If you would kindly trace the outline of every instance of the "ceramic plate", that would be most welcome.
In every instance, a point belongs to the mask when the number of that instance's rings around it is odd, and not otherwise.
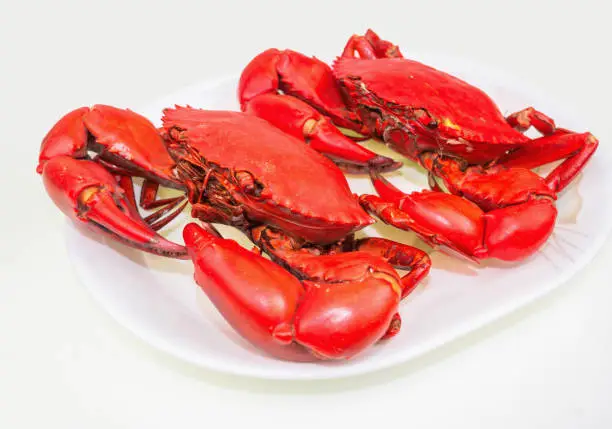
[[[402,330],[393,340],[375,346],[354,360],[334,363],[293,363],[276,360],[260,353],[233,332],[193,281],[191,261],[176,261],[141,253],[118,244],[102,242],[78,231],[72,226],[68,226],[68,247],[70,257],[81,281],[100,304],[120,323],[148,343],[181,359],[218,371],[273,379],[322,379],[365,373],[405,362],[513,311],[557,287],[566,281],[591,259],[604,241],[612,222],[611,170],[606,145],[602,144],[586,170],[560,197],[558,204],[560,216],[552,238],[535,256],[519,264],[485,263],[477,267],[425,247],[411,234],[377,223],[363,231],[364,235],[381,236],[418,246],[431,252],[433,268],[427,280],[401,304]],[[511,77],[482,65],[447,57],[414,54],[414,58],[452,73],[480,87],[490,94],[506,114],[531,105],[554,117],[561,126],[582,131],[589,129],[589,123],[579,121],[572,111],[561,109],[558,103]],[[169,95],[150,105],[135,109],[159,125],[162,109],[176,104],[213,109],[239,109],[236,99],[237,75],[214,82],[204,82]],[[427,188],[427,179],[423,171],[408,162],[398,173],[388,175],[391,181],[405,191]],[[169,238],[182,243],[181,228],[189,219],[187,211],[163,232]],[[351,175],[348,182],[355,193],[374,193],[369,179]],[[232,228],[222,227],[223,234],[249,247],[249,242]],[[367,146],[380,153],[402,159],[375,141]]]

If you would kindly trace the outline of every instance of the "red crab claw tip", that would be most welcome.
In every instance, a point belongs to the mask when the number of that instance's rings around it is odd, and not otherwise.
[[[401,162],[397,162],[383,156],[376,156],[365,163],[357,163],[347,162],[329,157],[345,172],[351,174],[359,174],[371,172],[373,171],[379,173],[391,172],[401,168],[403,164]]]
[[[300,127],[295,127],[296,129],[300,128],[312,148],[328,156],[334,160],[339,164],[366,171],[370,170],[383,171],[390,171],[401,167],[402,163],[381,155],[379,155],[356,143],[341,133],[330,121],[323,117],[317,119],[313,118],[308,120]],[[290,133],[286,126],[266,116],[261,110],[256,112],[273,123],[278,127]]]
[[[395,161],[392,159],[381,155],[377,155],[377,156],[371,159],[368,163],[370,171],[374,171],[382,173],[383,172],[387,172],[394,171],[402,167],[403,163],[400,161]]]
[[[384,200],[390,202],[396,202],[407,196],[406,194],[396,187],[384,177],[376,171],[371,171],[370,174],[371,180],[378,195]]]

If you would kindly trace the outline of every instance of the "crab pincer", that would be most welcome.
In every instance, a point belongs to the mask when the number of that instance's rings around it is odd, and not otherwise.
[[[350,359],[383,338],[395,320],[402,293],[399,278],[391,266],[385,265],[382,271],[351,278],[347,273],[339,272],[336,278],[299,280],[288,271],[271,261],[242,247],[236,241],[221,238],[192,222],[183,229],[184,240],[194,264],[195,280],[227,321],[240,335],[259,349],[279,358],[291,360],[311,360]],[[352,262],[351,266],[345,266],[345,270],[353,271],[359,269],[357,256],[348,253],[334,256],[321,256],[321,258],[343,258]],[[338,268],[337,261],[330,261]]]
[[[308,144],[314,149],[329,157],[346,172],[362,172],[373,171],[386,172],[395,170],[401,167],[402,163],[368,150],[343,134],[335,125],[356,131],[368,137],[366,129],[359,124],[357,116],[346,108],[342,95],[329,66],[321,61],[290,50],[269,49],[255,57],[244,70],[240,79],[238,93],[242,111],[262,118],[278,128]]]
[[[73,221],[90,229],[135,248],[152,253],[177,258],[187,258],[185,246],[173,243],[156,233],[157,225],[143,220],[139,214],[132,187],[132,176],[146,177],[145,189],[151,189],[148,180],[178,189],[184,187],[173,175],[174,162],[167,153],[164,143],[153,124],[147,119],[135,112],[104,105],[76,109],[63,116],[46,135],[42,141],[37,172],[41,175],[48,194],[61,211]],[[141,207],[150,208],[161,205],[161,211],[182,201],[182,196],[163,201],[154,201],[156,192],[142,192]],[[183,205],[161,221],[166,221],[178,215],[184,206]]]
[[[136,214],[135,209],[125,192],[118,184],[115,177],[98,164],[89,160],[81,160],[66,156],[57,156],[46,162],[42,174],[44,184],[48,194],[59,209],[71,220],[97,233],[105,235],[130,246],[147,252],[175,258],[186,258],[186,251],[185,247],[169,241],[157,233]]]

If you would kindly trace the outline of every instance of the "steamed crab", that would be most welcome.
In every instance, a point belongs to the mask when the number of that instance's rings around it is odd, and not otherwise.
[[[192,258],[195,268],[195,279],[230,325],[256,347],[278,358],[294,360],[349,359],[382,339],[394,336],[400,328],[398,305],[430,271],[429,257],[421,250],[380,238],[354,239],[354,233],[375,221],[359,205],[339,167],[306,145],[259,118],[239,112],[211,111],[182,107],[165,110],[160,131],[147,119],[132,111],[101,105],[73,110],[58,121],[43,140],[37,169],[52,200],[73,222],[137,249],[172,258]],[[191,215],[202,223],[191,222],[183,229],[184,246],[167,240],[156,231],[180,213],[186,204],[184,197],[155,200],[158,185],[184,190],[191,205]],[[273,261],[220,236],[210,223],[230,224],[246,233]],[[158,211],[142,219],[132,189],[133,176],[145,177],[139,205]],[[409,271],[401,278],[393,267]]]
[[[342,163],[363,159],[357,143],[345,137],[334,125],[378,138],[395,150],[425,168],[430,176],[431,190],[407,194],[396,188],[377,171],[369,171],[378,195],[364,195],[359,199],[366,210],[386,222],[399,228],[413,231],[428,244],[473,260],[495,258],[507,261],[521,261],[536,252],[552,233],[557,216],[556,197],[583,169],[598,146],[598,140],[590,132],[578,133],[557,127],[552,119],[531,107],[505,117],[491,98],[479,89],[456,77],[403,56],[398,47],[369,30],[364,36],[352,35],[341,55],[331,67],[321,61],[290,50],[270,49],[256,56],[245,68],[241,76],[238,94],[242,110],[265,119],[287,132],[299,136],[318,150],[334,158],[340,146]],[[537,175],[532,168],[558,160],[564,160],[544,178]],[[538,138],[529,138],[523,133],[532,126],[543,135]]]

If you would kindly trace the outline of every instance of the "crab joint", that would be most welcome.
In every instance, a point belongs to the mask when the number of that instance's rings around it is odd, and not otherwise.
[[[311,136],[314,132],[316,127],[320,121],[312,118],[306,121],[303,126],[303,133],[305,137],[307,137]]]
[[[370,270],[371,276],[377,279],[383,280],[389,283],[393,290],[401,297],[402,293],[402,288],[396,278],[389,274],[371,269]]]
[[[78,199],[79,203],[84,204],[86,205],[95,195],[96,194],[104,189],[103,187],[99,186],[90,186],[88,187],[83,189],[80,193],[78,197]]]
[[[235,173],[235,177],[241,190],[246,193],[252,195],[256,196],[260,196],[263,187],[257,182],[255,178],[250,172],[246,171],[239,171]]]

